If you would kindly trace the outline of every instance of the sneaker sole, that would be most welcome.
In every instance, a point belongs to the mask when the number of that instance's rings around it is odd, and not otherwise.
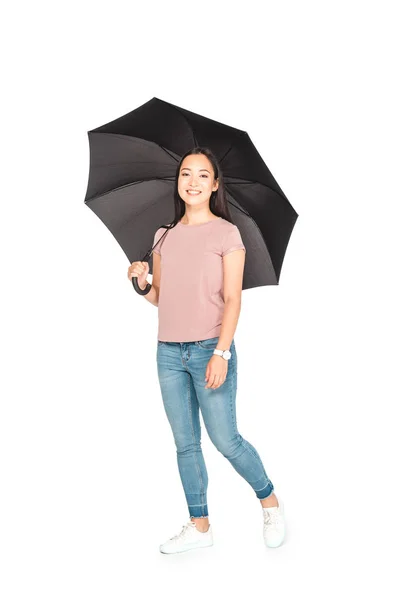
[[[181,553],[189,550],[208,547],[213,545],[213,541],[207,541],[209,542],[204,542],[192,543],[188,544],[184,547],[180,549],[176,550],[164,550],[160,548],[160,552],[164,554],[170,554]]]

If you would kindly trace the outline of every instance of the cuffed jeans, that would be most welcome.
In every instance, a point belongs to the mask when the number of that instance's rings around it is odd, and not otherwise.
[[[168,420],[171,426],[176,448],[178,467],[190,516],[195,518],[208,516],[207,494],[208,478],[206,467],[201,447],[201,429],[199,415],[200,408],[208,435],[219,452],[228,459],[235,470],[247,481],[254,491],[257,498],[264,499],[273,492],[274,487],[266,473],[259,455],[254,447],[240,435],[236,426],[237,358],[234,339],[231,344],[230,351],[232,355],[228,362],[228,371],[224,383],[217,388],[206,388],[205,374],[207,365],[218,343],[219,336],[205,340],[189,342],[157,342],[157,368],[163,403]]]

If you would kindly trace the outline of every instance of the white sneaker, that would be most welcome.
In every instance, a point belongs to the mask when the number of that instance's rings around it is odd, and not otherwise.
[[[199,531],[196,527],[195,523],[191,520],[182,527],[182,531],[159,546],[160,552],[167,554],[182,552],[193,549],[205,547],[213,545],[213,536],[211,526],[209,524],[209,529],[204,533]]]
[[[273,548],[280,546],[284,540],[285,534],[285,525],[283,513],[283,504],[281,500],[279,500],[275,492],[278,502],[278,507],[262,508],[264,517],[263,534],[266,547],[267,546]]]

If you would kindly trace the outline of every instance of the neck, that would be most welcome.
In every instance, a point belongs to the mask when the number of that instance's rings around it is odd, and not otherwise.
[[[184,215],[181,220],[182,224],[193,225],[203,223],[211,220],[218,217],[211,212],[210,210],[208,213],[194,214],[189,214],[186,211]]]

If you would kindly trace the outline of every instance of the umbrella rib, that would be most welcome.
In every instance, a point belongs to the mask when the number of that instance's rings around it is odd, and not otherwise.
[[[284,201],[288,202],[288,199],[283,195],[283,192],[278,191],[267,185],[258,181],[252,180],[253,181],[242,179],[244,178],[237,177],[233,177],[236,179],[241,179],[242,181],[241,182],[237,182],[237,185],[242,185],[246,183],[257,183],[273,191],[273,192],[278,194]],[[223,157],[223,158],[219,160],[223,172],[223,170],[222,161],[223,163],[223,161],[235,145],[235,141],[234,141],[228,150]],[[248,139],[251,141],[249,136],[247,132],[242,130],[240,130],[242,135],[247,135]],[[227,186],[231,184],[226,183],[226,187]],[[236,182],[233,184],[236,185]],[[225,180],[225,175],[224,178]]]
[[[170,157],[176,162],[178,162],[177,158],[170,153],[165,147],[158,143],[148,139],[130,135],[124,134],[115,133],[107,132],[97,132],[92,130],[87,132],[88,134],[93,133],[100,135],[113,136],[111,137],[121,138],[125,140],[132,141],[134,138],[141,141],[151,145],[156,146],[161,149]]]
[[[177,106],[171,104],[169,105],[172,109],[173,107],[183,118],[186,122],[193,136],[194,145],[197,146],[198,144],[193,128],[190,123],[188,119]]]
[[[266,243],[263,235],[257,223],[253,218],[246,210],[241,207],[239,201],[234,197],[236,196],[230,192],[232,191],[228,191],[234,199],[239,203],[239,206],[234,205],[233,203],[228,201],[229,203],[237,209],[244,213],[245,215],[251,219],[254,225],[259,232],[261,238],[265,246],[266,250],[267,253],[270,258],[272,267],[273,267],[275,275],[276,276],[275,268],[274,267],[268,247]]]
[[[141,210],[133,215],[131,215],[121,223],[119,225],[119,230],[123,229],[127,223],[129,223],[133,218],[137,219],[138,217],[142,215],[150,209],[152,208],[159,203],[159,199],[158,199],[151,204],[146,206]]]
[[[234,145],[234,143],[233,141],[231,145],[225,154],[220,160],[219,158],[219,164],[220,162],[221,166],[223,161],[232,149]],[[223,167],[221,167],[222,169],[223,171]]]
[[[102,198],[104,196],[106,196],[112,192],[122,190],[129,187],[148,181],[156,181],[160,180],[165,181],[175,181],[175,175],[170,177],[152,177],[146,178],[116,187],[98,195],[96,195],[91,198],[85,200],[86,205],[87,204],[92,201]]]
[[[228,199],[228,203],[230,204],[238,210],[244,214],[248,217],[252,218],[250,214],[244,209],[242,207],[238,206],[232,202],[229,201],[229,199]],[[233,198],[233,195],[232,196]]]
[[[283,201],[287,203],[291,206],[290,202],[288,200],[285,195],[277,190],[261,182],[253,180],[254,181],[242,179],[244,178],[235,177],[235,179],[240,179],[243,181],[237,182],[236,181],[232,183],[225,182],[225,178],[224,176],[224,181],[225,187],[229,189],[229,186],[234,185],[255,184],[257,184],[265,188],[269,189],[273,192],[281,197]],[[234,197],[233,193],[232,196]]]
[[[172,155],[164,146],[160,145],[158,146],[163,149],[162,150],[166,151],[164,152],[166,153],[178,163],[178,161],[175,156]]]

